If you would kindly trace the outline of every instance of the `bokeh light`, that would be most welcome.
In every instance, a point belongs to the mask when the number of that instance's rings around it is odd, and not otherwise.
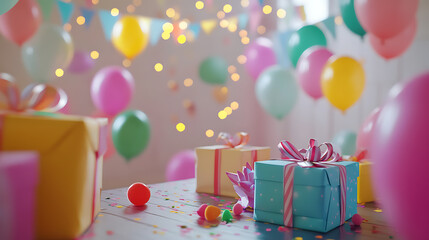
[[[223,28],[224,28],[228,27],[229,23],[228,20],[224,19],[222,19],[219,23],[219,25]]]
[[[240,64],[245,64],[247,60],[246,56],[244,55],[239,55],[237,58],[237,62]]]
[[[127,59],[125,59],[122,61],[122,65],[127,68],[131,66],[131,60]]]
[[[232,102],[231,102],[230,106],[232,110],[236,110],[240,107],[239,106],[238,102],[234,101]]]
[[[111,15],[114,16],[118,16],[119,14],[119,10],[116,8],[112,8],[111,11]]]
[[[184,85],[185,87],[189,87],[193,85],[193,80],[190,78],[186,78],[184,81]]]
[[[228,115],[232,114],[232,108],[230,107],[225,107],[224,110],[227,114]]]
[[[241,40],[242,44],[246,45],[247,44],[251,41],[250,40],[248,37],[243,37]]]
[[[223,110],[222,110],[218,112],[218,115],[219,119],[225,119],[226,118],[228,114]]]
[[[187,29],[188,25],[188,22],[184,20],[179,23],[179,27],[182,31],[183,30]]]
[[[343,21],[342,16],[336,16],[334,20],[336,25],[342,25],[343,23]]]
[[[59,68],[57,69],[56,69],[55,74],[57,77],[61,77],[65,74],[64,73],[63,69]]]
[[[228,25],[228,30],[231,32],[235,32],[237,29],[237,25],[232,23]]]
[[[248,33],[247,32],[247,31],[243,29],[244,30],[240,30],[239,35],[241,37],[246,37]]]
[[[231,75],[231,79],[235,82],[239,80],[240,79],[240,75],[238,73],[234,73]]]
[[[68,32],[70,32],[72,28],[72,25],[69,23],[65,23],[63,27],[64,30]]]
[[[160,63],[156,63],[154,67],[155,71],[160,72],[163,70],[163,65]]]
[[[286,14],[286,10],[284,9],[279,9],[278,8],[277,13],[278,18],[285,18],[287,13]]]
[[[134,13],[135,11],[135,7],[134,6],[130,4],[130,5],[127,6],[127,12],[130,13]]]
[[[265,5],[262,10],[263,10],[263,13],[266,14],[270,14],[272,11],[272,7],[269,5]]]
[[[82,16],[78,16],[76,20],[76,21],[78,25],[83,25],[85,22],[85,18]]]
[[[195,7],[200,10],[204,8],[204,2],[200,1],[198,1],[195,3]]]
[[[165,23],[164,23],[162,27],[164,32],[171,33],[174,29],[174,27],[172,23],[168,22],[167,22]]]
[[[262,35],[263,34],[267,31],[266,30],[265,26],[261,25],[257,27],[257,32]]]
[[[226,94],[228,93],[228,88],[224,86],[224,87],[221,88],[221,93]]]
[[[223,11],[226,13],[230,13],[232,10],[232,6],[229,4],[225,4],[223,7]]]
[[[180,35],[177,39],[178,43],[180,44],[184,44],[186,41],[186,36],[182,34],[183,35]]]
[[[177,131],[182,132],[184,131],[186,127],[185,124],[181,123],[178,123],[176,126]]]
[[[168,8],[166,11],[166,13],[167,17],[172,18],[176,15],[176,11],[172,8]]]
[[[244,7],[248,7],[249,5],[249,0],[241,0],[241,6]]]
[[[97,5],[99,2],[99,0],[92,0],[92,4],[95,5]]]
[[[218,11],[217,14],[218,19],[223,19],[225,17],[225,13],[222,11]]]
[[[90,55],[93,60],[94,58],[94,60],[99,58],[99,52],[94,50],[92,51],[91,51]]]
[[[207,129],[205,133],[206,135],[206,136],[210,138],[214,136],[214,131],[212,129],[208,129],[208,131]]]
[[[236,67],[234,65],[230,65],[228,68],[228,72],[231,74],[235,72],[236,72]]]
[[[170,37],[170,33],[166,32],[163,32],[161,36],[164,40],[168,40]]]

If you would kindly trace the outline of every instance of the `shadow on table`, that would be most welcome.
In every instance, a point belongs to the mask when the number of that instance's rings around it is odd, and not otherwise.
[[[145,211],[147,209],[147,205],[139,206],[130,205],[128,206],[124,209],[124,214],[127,215],[131,215]]]
[[[260,240],[283,239],[294,239],[296,238],[309,239],[358,239],[362,236],[360,234],[351,229],[350,225],[346,224],[332,230],[326,233],[315,232],[302,230],[293,228],[282,228],[281,232],[278,229],[279,226],[275,225],[261,223],[256,221],[255,224],[260,234],[257,239]],[[267,231],[267,228],[270,228],[270,231]]]

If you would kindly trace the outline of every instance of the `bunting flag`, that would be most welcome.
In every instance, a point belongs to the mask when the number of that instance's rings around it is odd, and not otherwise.
[[[262,6],[264,2],[264,0],[259,0],[259,5]]]
[[[190,24],[188,28],[190,32],[191,31],[192,32],[194,39],[198,38],[199,34],[201,29],[200,24],[196,23],[191,23],[193,24]]]
[[[251,33],[255,33],[257,28],[258,27],[262,16],[262,12],[260,11],[251,11],[250,24],[250,31]]]
[[[321,22],[328,30],[330,32],[334,39],[336,38],[336,31],[335,16],[330,16],[332,17],[329,17]]]
[[[279,65],[285,67],[285,68],[289,68],[292,66],[289,58],[288,51],[288,44],[290,36],[296,31],[294,30],[286,30],[288,31],[274,33],[273,42],[274,46],[273,48],[276,55],[276,58]]]
[[[238,16],[238,25],[239,29],[243,29],[246,28],[247,25],[249,20],[249,15],[247,13],[243,13]]]
[[[163,25],[168,22],[167,21],[162,19],[157,19],[153,18],[155,19],[151,19],[150,28],[150,44],[152,45],[156,45],[158,42],[160,38],[163,31]]]
[[[54,0],[38,0],[39,5],[42,12],[43,18],[46,21],[50,20],[51,15],[54,2]],[[2,1],[4,0],[0,0]]]
[[[300,18],[301,20],[305,22],[306,20],[306,16],[305,9],[303,5],[299,5],[301,6],[295,6],[295,10]]]
[[[217,20],[215,19],[208,19],[210,20],[205,20],[201,21],[201,27],[206,34],[210,34],[213,31],[217,24]]]
[[[85,18],[85,23],[84,23],[86,27],[90,27],[89,26],[92,20],[94,15],[94,11],[93,10],[82,7],[80,8],[82,16]]]
[[[60,15],[63,26],[64,24],[69,22],[72,16],[74,9],[74,4],[70,2],[65,2],[57,0],[57,5]]]
[[[120,16],[112,16],[110,12],[110,11],[103,10],[99,10],[98,14],[105,36],[106,40],[111,40],[111,36],[114,24],[115,24],[119,17]]]

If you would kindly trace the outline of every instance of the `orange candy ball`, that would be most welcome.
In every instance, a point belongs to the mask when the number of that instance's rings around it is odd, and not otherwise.
[[[206,220],[211,221],[215,220],[219,215],[220,215],[221,211],[218,207],[212,206],[207,206],[207,208],[205,210],[205,216]]]
[[[151,195],[149,188],[144,184],[139,182],[133,184],[128,188],[127,192],[128,200],[133,204],[136,206],[142,206],[146,204],[149,200]]]

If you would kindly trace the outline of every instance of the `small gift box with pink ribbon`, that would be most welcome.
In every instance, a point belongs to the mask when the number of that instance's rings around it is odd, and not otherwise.
[[[320,232],[327,232],[341,225],[357,213],[357,179],[359,175],[359,163],[348,161],[342,161],[340,155],[334,152],[331,143],[325,143],[320,145],[312,138],[308,148],[299,150],[288,141],[281,141],[278,146],[281,153],[282,159],[259,162],[255,163],[255,201],[254,220],[266,222]],[[322,154],[321,148],[326,145],[326,151]]]
[[[243,166],[246,166],[247,163],[253,167],[255,162],[270,159],[270,147],[263,147],[247,146],[249,139],[249,135],[243,132],[239,132],[235,136],[225,133],[220,133],[218,139],[224,143],[224,145],[217,145],[201,147],[196,148],[196,191],[202,193],[207,193],[224,196],[237,197],[237,194],[234,189],[233,185],[226,174],[226,172],[234,172],[241,171]]]

